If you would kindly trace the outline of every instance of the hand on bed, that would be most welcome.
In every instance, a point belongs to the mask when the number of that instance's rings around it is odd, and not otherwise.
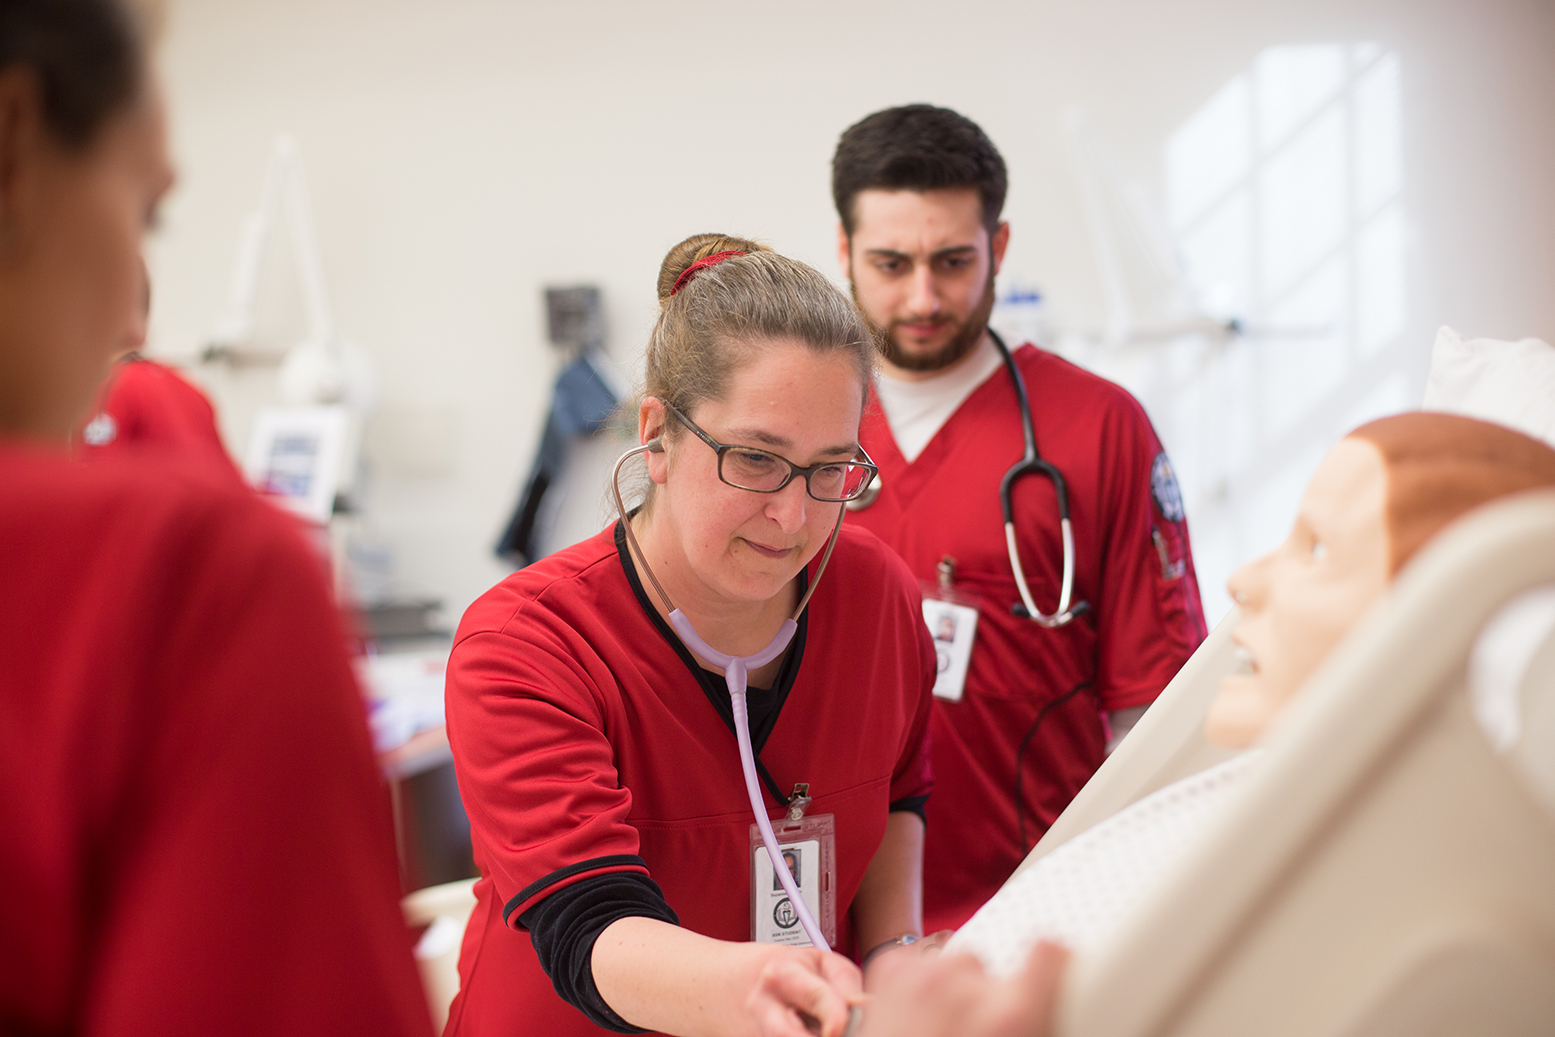
[[[1052,1032],[1057,990],[1070,954],[1058,944],[1040,942],[1033,950],[1024,969],[1006,981],[990,977],[971,954],[904,955],[868,998],[857,1037],[1046,1037]]]

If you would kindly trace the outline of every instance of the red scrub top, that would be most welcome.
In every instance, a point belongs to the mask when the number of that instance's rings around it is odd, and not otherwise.
[[[556,1037],[604,1033],[555,993],[518,918],[540,899],[588,876],[623,870],[652,875],[685,928],[723,940],[750,939],[751,818],[735,737],[695,676],[695,662],[650,604],[628,562],[618,525],[513,574],[473,604],[462,619],[447,671],[447,726],[481,875],[460,958],[461,986],[446,1033],[474,1037],[525,1032]],[[845,914],[883,836],[890,805],[928,795],[931,781],[924,744],[935,665],[915,583],[897,558],[868,532],[845,528],[789,651],[798,671],[759,757],[785,793],[800,781],[811,784],[809,813],[837,815],[838,949],[852,949],[851,923]],[[768,795],[769,816],[782,816],[781,806]]]
[[[144,358],[125,359],[116,365],[104,389],[99,406],[75,438],[81,457],[91,459],[150,449],[165,452],[212,465],[213,469],[234,478],[242,478],[220,438],[212,405],[203,392],[170,367]]]
[[[1028,344],[1015,353],[1030,395],[1038,452],[1064,474],[1068,488],[1075,548],[1074,600],[1090,602],[1090,612],[1053,631],[1010,612],[1020,599],[1010,567],[999,500],[1000,480],[1025,451],[1020,410],[1009,375],[1003,365],[968,397],[910,465],[905,461],[875,400],[867,408],[860,440],[880,468],[882,485],[875,503],[849,515],[848,522],[871,529],[900,554],[916,577],[932,582],[945,555],[955,558],[955,589],[978,597],[979,618],[962,700],[934,700],[930,747],[937,791],[928,806],[924,882],[925,931],[958,927],[993,894],[1102,762],[1106,735],[1101,713],[1149,704],[1206,636],[1181,499],[1165,454],[1142,408],[1123,388]],[[1063,556],[1054,486],[1043,476],[1026,476],[1013,492],[1018,544],[1029,587],[1038,608],[1051,612],[1058,602]]]
[[[249,493],[206,471],[134,458],[88,465],[0,441],[0,833],[0,1032],[137,1037],[176,1035],[428,1035],[431,1026],[401,917],[387,796],[375,769],[362,703],[342,647],[344,636],[313,562],[284,517]]]

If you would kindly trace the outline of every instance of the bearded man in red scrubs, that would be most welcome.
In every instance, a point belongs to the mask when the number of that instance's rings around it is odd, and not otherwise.
[[[146,455],[79,465],[67,448],[142,306],[141,239],[171,181],[163,107],[142,46],[155,11],[118,0],[7,0],[0,13],[0,718],[0,1033],[116,1035],[217,1034],[234,1035],[428,1034],[430,1024],[400,912],[386,794],[376,774],[361,701],[344,652],[345,636],[311,557],[286,518],[209,465]]]
[[[881,469],[879,497],[850,516],[892,545],[926,586],[926,612],[941,660],[929,740],[937,790],[928,807],[924,875],[924,931],[957,927],[992,895],[1102,762],[1111,733],[1114,745],[1166,685],[1206,634],[1180,494],[1167,456],[1142,408],[1125,390],[1028,343],[1012,352],[1028,396],[1035,450],[1065,478],[1073,533],[1073,618],[1053,627],[1033,621],[1016,584],[1000,501],[1004,475],[1027,455],[1024,421],[1016,385],[988,322],[1011,227],[1000,219],[1008,182],[1003,159],[979,126],[948,109],[913,105],[874,113],[843,133],[833,161],[833,193],[839,216],[839,258],[879,346],[881,367],[859,439]],[[1029,474],[1011,486],[1011,515],[1021,567],[1038,612],[1052,612],[1061,600],[1065,553],[1055,481]]]

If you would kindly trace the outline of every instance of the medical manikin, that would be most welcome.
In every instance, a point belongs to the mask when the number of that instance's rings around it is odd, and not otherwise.
[[[1206,716],[1206,736],[1220,746],[1249,750],[1220,765],[1155,792],[1066,843],[1019,873],[955,935],[949,948],[973,951],[998,975],[1014,974],[1039,938],[1054,939],[1080,952],[1099,944],[1130,911],[1259,762],[1258,742],[1285,705],[1356,621],[1382,597],[1400,568],[1442,528],[1473,507],[1515,492],[1555,485],[1555,450],[1505,427],[1453,415],[1419,412],[1383,419],[1356,429],[1333,449],[1310,481],[1290,536],[1276,551],[1234,573],[1229,587],[1243,614],[1232,635],[1241,658],[1237,671],[1226,677]]]

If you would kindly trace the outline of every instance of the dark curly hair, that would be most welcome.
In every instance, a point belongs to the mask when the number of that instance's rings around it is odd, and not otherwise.
[[[982,199],[984,224],[992,234],[998,223],[1007,192],[1007,171],[1000,153],[978,125],[953,110],[915,103],[873,113],[847,129],[841,136],[833,159],[832,187],[835,206],[847,235],[854,231],[853,203],[859,192],[870,189],[925,191],[944,188],[976,187]]]

